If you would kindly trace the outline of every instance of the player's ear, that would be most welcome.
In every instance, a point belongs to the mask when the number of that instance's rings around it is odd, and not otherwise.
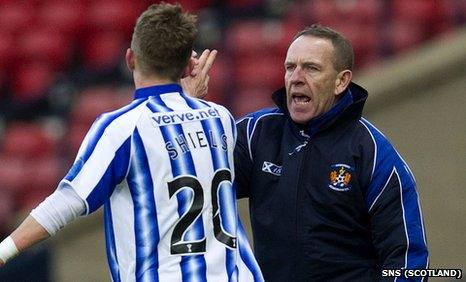
[[[195,75],[193,72],[193,71],[195,67],[198,63],[197,55],[198,55],[196,51],[192,50],[192,52],[191,56],[188,61],[187,65],[184,70],[182,75],[181,78],[184,78],[190,75]]]
[[[128,48],[126,52],[125,58],[126,64],[128,68],[130,71],[134,71],[135,67],[135,56],[134,51],[130,48]]]
[[[352,73],[350,70],[346,69],[338,73],[335,82],[335,93],[333,93],[337,96],[341,94],[347,87],[351,81],[352,77]]]

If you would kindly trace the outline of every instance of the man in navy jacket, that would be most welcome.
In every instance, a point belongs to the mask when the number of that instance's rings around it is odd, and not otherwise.
[[[314,25],[297,34],[288,50],[285,61],[285,88],[279,90],[272,96],[278,108],[263,110],[250,114],[238,122],[238,137],[235,153],[236,187],[239,198],[249,197],[251,220],[254,238],[255,253],[266,281],[375,281],[385,279],[382,275],[382,269],[420,269],[428,267],[428,254],[421,210],[414,177],[405,162],[382,133],[360,115],[368,94],[363,88],[352,82],[353,50],[348,41],[338,33],[328,28]]]

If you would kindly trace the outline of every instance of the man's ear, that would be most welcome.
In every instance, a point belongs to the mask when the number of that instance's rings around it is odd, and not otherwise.
[[[351,81],[352,77],[352,72],[349,70],[344,70],[339,73],[338,73],[337,77],[335,81],[335,95],[337,96],[341,94],[348,86]]]
[[[196,64],[196,60],[198,60],[194,57],[190,57],[188,61],[187,65],[184,70],[182,74],[181,78],[186,78],[184,77],[190,76]]]
[[[130,48],[128,48],[126,52],[125,58],[126,64],[128,68],[131,72],[134,71],[135,67],[135,56],[134,51]]]

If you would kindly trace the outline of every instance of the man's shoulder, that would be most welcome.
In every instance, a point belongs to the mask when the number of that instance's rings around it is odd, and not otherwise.
[[[284,121],[286,120],[286,116],[284,114],[280,109],[276,108],[265,108],[249,114],[237,121],[237,125],[239,134],[239,138],[246,138],[249,143],[254,139],[256,140],[261,139],[264,135],[269,140],[275,140],[274,136],[282,135],[282,130],[284,127]]]
[[[231,112],[224,106],[215,102],[202,100],[198,99],[198,100],[203,102],[206,106],[211,107],[217,109],[220,113],[227,114],[230,116],[232,116]],[[195,99],[194,97],[193,99]]]
[[[122,116],[122,115],[126,115],[133,112],[137,111],[138,107],[148,101],[144,99],[138,99],[130,102],[116,109],[100,114],[98,118],[100,119],[105,118],[109,119]]]
[[[275,108],[272,107],[268,108],[264,108],[254,112],[248,114],[237,120],[237,124],[246,123],[247,123],[251,126],[253,126],[259,122],[265,119],[274,118],[282,118],[284,117],[284,113],[278,108],[274,107]]]
[[[378,128],[366,119],[361,118],[359,122],[361,130],[361,136],[359,142],[363,144],[363,149],[368,150],[373,153],[373,157],[375,160],[376,165],[380,165],[387,168],[397,165],[407,166],[401,156],[397,151],[395,147],[389,139]]]
[[[130,103],[112,111],[101,113],[96,119],[93,126],[98,125],[102,129],[108,128],[110,125],[117,124],[128,124],[131,120],[135,122],[141,114],[140,110],[143,105],[145,101],[141,99],[139,100],[135,100]]]
[[[357,124],[359,129],[358,131],[361,137],[361,138],[369,140],[373,142],[374,144],[378,144],[386,146],[391,146],[389,139],[372,123],[366,119],[364,118],[360,118]]]

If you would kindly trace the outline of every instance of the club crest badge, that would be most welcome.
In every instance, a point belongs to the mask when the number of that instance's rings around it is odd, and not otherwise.
[[[329,176],[329,182],[330,180],[328,187],[334,190],[339,191],[347,191],[351,189],[352,178],[354,173],[354,169],[350,166],[345,164],[334,164],[329,168],[331,168]]]

